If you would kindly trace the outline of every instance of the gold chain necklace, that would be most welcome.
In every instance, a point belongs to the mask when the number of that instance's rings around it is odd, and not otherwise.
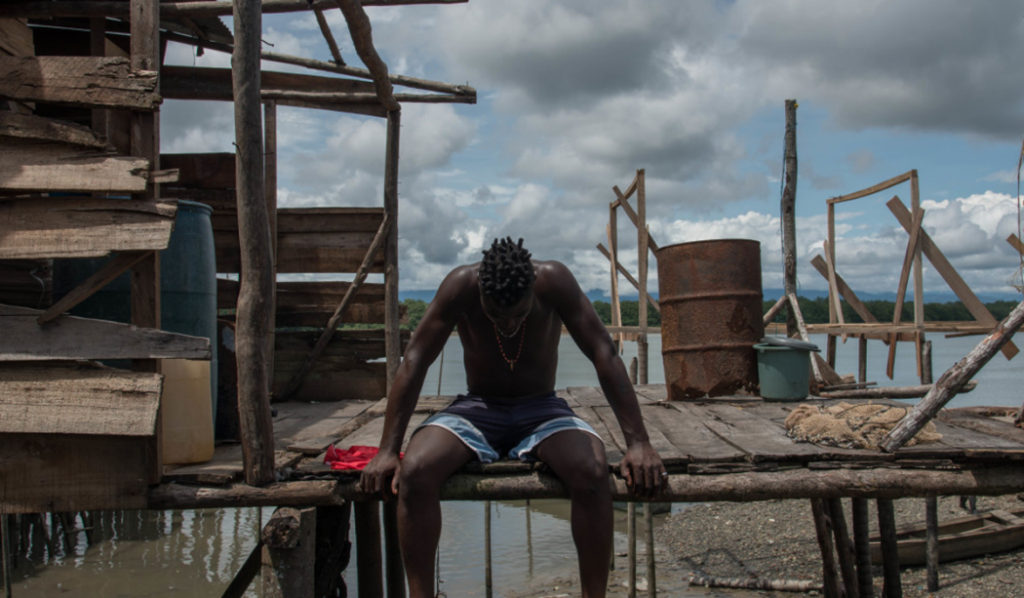
[[[493,324],[496,338],[502,356],[509,366],[511,371],[514,371],[514,366],[520,359],[525,337],[525,321],[520,326],[520,328],[522,333],[517,353],[514,360],[508,358],[503,347],[500,334],[496,324]]]

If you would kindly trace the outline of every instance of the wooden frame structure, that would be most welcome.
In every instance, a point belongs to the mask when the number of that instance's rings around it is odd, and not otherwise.
[[[645,169],[638,169],[634,178],[624,194],[617,185],[612,188],[616,198],[609,206],[609,222],[605,228],[610,250],[600,243],[596,247],[610,262],[611,324],[608,328],[620,349],[622,341],[629,340],[638,342],[638,368],[636,374],[630,368],[630,375],[634,384],[647,384],[649,368],[648,343],[648,305],[660,313],[660,304],[648,294],[649,250],[656,252],[659,246],[650,235],[646,215]],[[618,258],[617,210],[622,208],[636,229],[638,237],[638,280],[622,265]],[[622,326],[619,286],[619,273],[638,291],[638,327]],[[629,200],[635,193],[637,205],[636,210],[629,204]]]
[[[916,169],[856,192],[827,199],[828,238],[824,245],[824,258],[816,256],[811,263],[826,280],[829,288],[829,305],[830,321],[828,326],[815,326],[816,330],[828,334],[828,363],[834,367],[837,337],[858,336],[861,340],[861,371],[866,357],[865,338],[883,339],[889,346],[887,374],[892,379],[897,342],[909,340],[915,342],[918,377],[923,377],[926,366],[921,362],[926,331],[952,331],[958,333],[985,334],[993,330],[998,322],[960,276],[922,226],[924,212],[920,206],[919,179]],[[908,243],[900,273],[894,315],[891,323],[879,323],[839,274],[836,265],[836,241],[835,222],[837,205],[884,191],[905,182],[910,182],[911,206],[909,210],[896,195],[885,205],[908,234]],[[969,323],[929,323],[924,321],[923,274],[922,255],[927,258],[976,320]],[[914,321],[912,325],[901,323],[904,299],[912,274],[913,278],[914,300]],[[840,302],[841,298],[846,300],[858,315],[864,320],[864,324],[847,324],[844,320]],[[1011,341],[1001,349],[1007,359],[1012,359],[1019,351]]]

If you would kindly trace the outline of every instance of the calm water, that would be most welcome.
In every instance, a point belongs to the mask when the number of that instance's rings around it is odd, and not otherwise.
[[[105,513],[97,528],[101,537],[90,547],[80,533],[73,555],[64,556],[60,549],[52,559],[44,542],[35,542],[28,558],[20,560],[14,573],[13,594],[16,598],[80,596],[94,598],[169,596],[219,597],[255,545],[261,521],[269,519],[272,509],[214,509],[193,511]],[[511,591],[520,593],[529,587],[549,587],[555,578],[576,575],[575,552],[568,523],[568,501],[497,502],[492,505],[492,544],[495,596]],[[442,504],[445,520],[440,549],[440,569],[443,589],[453,596],[482,596],[484,569],[483,503],[451,502]],[[1020,406],[1024,398],[1020,365],[996,355],[976,378],[978,389],[956,397],[950,406],[994,405]],[[440,372],[440,395],[450,395],[465,391],[461,344],[453,336],[445,348],[443,362],[433,364],[421,394],[437,394]],[[879,341],[869,342],[868,379],[881,386],[917,384],[911,343],[899,344],[894,381],[885,378],[886,347]],[[560,347],[557,388],[597,385],[593,368],[566,335]],[[967,354],[983,337],[949,338],[932,336],[935,378]],[[836,365],[840,374],[857,371],[857,341],[839,344]],[[660,359],[660,336],[653,335],[650,344],[650,383],[665,382]],[[625,513],[616,512],[616,552],[626,551]],[[355,555],[347,573],[351,595],[355,595]],[[626,343],[623,358],[627,364],[636,353],[636,343]],[[811,339],[824,349],[824,334]],[[258,597],[258,580],[247,596]]]

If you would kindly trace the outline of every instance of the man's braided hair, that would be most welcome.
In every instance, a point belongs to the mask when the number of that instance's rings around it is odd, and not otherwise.
[[[529,292],[536,276],[532,265],[530,252],[523,248],[523,238],[519,239],[518,244],[512,241],[511,236],[501,240],[495,239],[490,249],[482,251],[484,256],[479,271],[479,279],[482,292],[500,306],[505,307],[515,305]]]

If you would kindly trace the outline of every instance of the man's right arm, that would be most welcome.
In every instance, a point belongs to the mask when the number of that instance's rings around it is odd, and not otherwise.
[[[396,477],[399,466],[398,458],[407,428],[419,396],[428,369],[440,353],[451,334],[464,308],[467,285],[474,274],[468,268],[462,267],[455,270],[445,278],[411,338],[388,395],[384,426],[378,455],[364,470],[360,485],[364,492],[383,494],[388,485],[395,489],[395,480],[387,480]]]

